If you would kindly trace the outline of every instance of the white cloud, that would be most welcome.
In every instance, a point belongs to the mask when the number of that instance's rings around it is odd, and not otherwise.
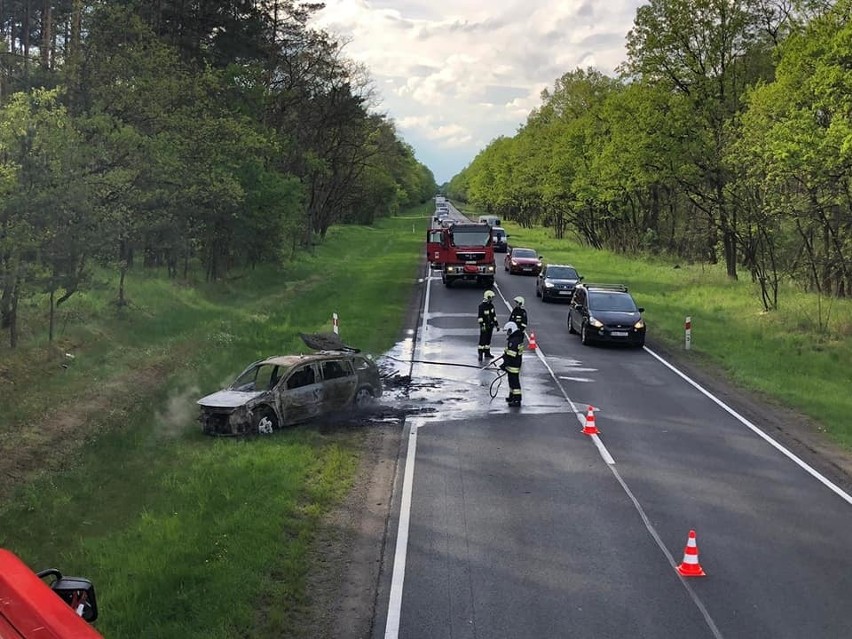
[[[316,25],[339,34],[349,42],[345,53],[368,67],[383,100],[381,106],[396,122],[401,135],[414,147],[419,159],[431,167],[439,182],[446,181],[467,165],[489,141],[500,135],[513,135],[532,109],[540,104],[540,92],[563,74],[578,67],[595,66],[610,75],[624,59],[624,40],[641,0],[536,0],[478,0],[326,0],[326,7],[318,16]]]

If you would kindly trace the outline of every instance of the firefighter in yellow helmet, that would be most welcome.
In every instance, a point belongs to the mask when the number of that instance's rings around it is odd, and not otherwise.
[[[495,309],[493,304],[494,292],[487,289],[484,293],[483,299],[478,308],[478,318],[480,333],[479,332],[478,358],[480,362],[485,358],[491,359],[493,357],[490,350],[490,346],[493,332],[495,328],[499,331],[499,327]]]
[[[504,328],[507,338],[507,344],[503,356],[503,362],[500,368],[507,373],[509,388],[509,394],[506,398],[508,405],[513,407],[517,407],[521,405],[522,395],[520,381],[520,372],[522,364],[522,350],[521,346],[525,335],[515,322],[510,321],[505,324]]]

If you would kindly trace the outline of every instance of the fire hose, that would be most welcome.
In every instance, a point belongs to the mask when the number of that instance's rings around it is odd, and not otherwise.
[[[445,362],[426,360],[417,360],[413,359],[407,360],[403,360],[386,354],[385,358],[402,363],[417,363],[434,365],[439,366],[449,366],[470,368],[474,368],[481,371],[487,369],[505,357],[501,355],[484,366],[449,362]],[[489,387],[489,394],[492,400],[496,397],[503,379],[507,373],[500,368],[493,372],[497,373],[496,377],[491,383]]]

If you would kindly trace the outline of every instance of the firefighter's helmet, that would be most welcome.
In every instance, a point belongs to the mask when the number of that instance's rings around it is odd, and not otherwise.
[[[484,293],[484,299],[486,300],[490,300],[494,298],[495,297],[495,293],[494,292],[490,290],[486,290]]]
[[[504,325],[503,329],[507,336],[511,335],[511,334],[519,329],[518,325],[514,321],[509,321]]]
[[[526,303],[524,297],[520,296],[516,296],[513,301],[522,306]]]

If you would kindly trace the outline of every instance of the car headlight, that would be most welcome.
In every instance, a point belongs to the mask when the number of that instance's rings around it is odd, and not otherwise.
[[[641,329],[645,328],[645,325],[644,320],[640,319],[634,324],[634,328],[637,329]]]
[[[511,262],[510,262],[512,266],[517,266],[517,262],[515,260],[511,260]]]
[[[591,316],[589,318],[589,324],[594,327],[597,328],[603,328],[603,323]]]
[[[494,272],[495,268],[494,266],[490,265],[489,265],[487,269],[489,273],[490,272]]]
[[[555,285],[551,282],[547,281],[543,285],[547,288],[553,288],[554,286]]]

